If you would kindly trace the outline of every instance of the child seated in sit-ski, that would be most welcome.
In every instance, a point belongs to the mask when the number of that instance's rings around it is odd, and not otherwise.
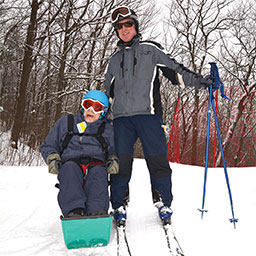
[[[119,166],[118,160],[115,154],[114,143],[113,127],[110,120],[106,119],[106,114],[109,107],[108,97],[103,92],[96,90],[91,90],[82,98],[81,111],[73,116],[64,116],[58,120],[41,145],[41,152],[44,159],[48,166],[49,172],[54,174],[58,174],[59,186],[58,202],[64,217],[76,217],[88,215],[107,215],[109,206],[108,181],[108,174],[118,174]]]

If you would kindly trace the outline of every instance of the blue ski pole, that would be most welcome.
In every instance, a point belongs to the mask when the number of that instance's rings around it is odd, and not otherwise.
[[[218,70],[216,63],[212,62],[210,63],[211,67],[211,78],[214,84],[214,89],[212,83],[209,89],[210,93],[209,98],[208,115],[207,126],[207,133],[206,154],[206,161],[205,170],[204,181],[203,196],[202,209],[198,209],[201,211],[201,218],[203,218],[203,213],[208,211],[204,210],[205,198],[206,189],[207,171],[208,168],[209,142],[210,122],[211,106],[213,107],[214,115],[217,131],[221,153],[226,181],[227,186],[229,195],[230,203],[231,207],[232,217],[229,221],[234,224],[234,228],[236,227],[235,223],[239,221],[234,216],[234,214],[233,203],[231,191],[226,164],[224,156],[223,146],[222,145],[219,127],[217,117],[217,115],[214,102],[213,91],[220,89],[221,95],[224,98],[230,100],[229,98],[224,95],[224,86],[222,82],[220,80]]]
[[[226,162],[225,161],[223,147],[222,145],[220,133],[219,126],[218,124],[216,111],[214,105],[214,101],[212,101],[214,114],[215,118],[216,125],[217,131],[219,142],[223,164],[225,176],[227,186],[229,195],[230,203],[231,207],[232,217],[230,220],[230,222],[234,224],[234,228],[236,228],[235,223],[238,222],[238,219],[235,219],[234,214],[233,203],[231,190],[229,180],[228,174],[226,166]]]
[[[207,133],[206,150],[205,165],[204,182],[203,189],[203,193],[202,208],[198,210],[201,212],[201,218],[203,219],[203,213],[208,211],[204,209],[205,202],[206,186],[207,178],[208,164],[209,146],[209,142],[210,126],[211,108],[211,99],[213,95],[213,86],[211,83],[209,90],[210,90],[209,99],[208,109],[207,124]]]

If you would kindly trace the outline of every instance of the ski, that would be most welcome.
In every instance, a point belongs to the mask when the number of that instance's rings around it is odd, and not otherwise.
[[[172,215],[172,211],[169,207],[165,207],[163,203],[159,192],[153,189],[152,194],[153,202],[155,206],[158,210],[158,212],[161,222],[165,235],[169,251],[172,256],[184,256],[183,250],[182,249],[175,234],[171,223],[171,219],[170,216]]]
[[[162,223],[162,227],[163,227],[167,243],[168,249],[172,256],[185,256],[178,240],[175,234],[173,229],[172,224],[168,224]]]
[[[116,225],[117,241],[117,256],[120,256],[124,254],[122,253],[121,252],[121,244],[122,242],[121,241],[123,237],[128,254],[130,256],[132,255],[131,252],[128,241],[127,237],[126,232],[125,226],[120,226],[119,228],[116,224],[115,227]]]

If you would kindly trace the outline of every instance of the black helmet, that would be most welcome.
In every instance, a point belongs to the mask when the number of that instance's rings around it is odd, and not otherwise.
[[[133,10],[126,6],[121,6],[114,9],[111,14],[111,21],[116,31],[116,24],[120,21],[126,19],[132,19],[134,21],[135,25],[135,27],[137,34],[139,33],[139,29],[138,18],[136,14]]]

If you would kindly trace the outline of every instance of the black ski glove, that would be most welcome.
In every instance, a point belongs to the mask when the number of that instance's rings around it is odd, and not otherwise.
[[[61,159],[59,155],[60,154],[54,153],[52,154],[50,154],[47,158],[47,162],[46,160],[48,167],[48,169],[49,173],[56,174],[58,174],[59,170],[60,169],[62,164]]]
[[[117,157],[113,155],[109,157],[106,163],[106,169],[108,174],[117,174],[119,171],[119,161]]]
[[[209,88],[212,83],[213,85],[213,82],[211,78],[210,79],[210,75],[208,75],[206,76],[201,78],[199,88],[196,89],[205,88],[207,88],[205,89]]]

